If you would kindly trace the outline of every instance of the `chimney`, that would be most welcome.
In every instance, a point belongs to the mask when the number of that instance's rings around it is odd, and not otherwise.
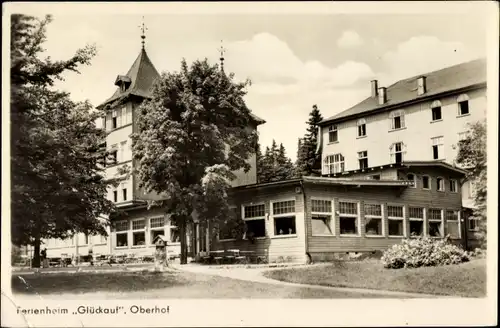
[[[378,92],[378,81],[376,80],[371,80],[371,97],[375,98],[376,96],[377,98]]]
[[[378,89],[378,101],[379,105],[381,105],[385,104],[387,100],[386,93],[386,87],[381,87],[379,88]]]
[[[423,95],[426,91],[426,77],[424,76],[422,76],[417,79],[417,94],[419,95]]]

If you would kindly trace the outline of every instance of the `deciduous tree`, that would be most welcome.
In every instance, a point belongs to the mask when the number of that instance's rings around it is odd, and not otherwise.
[[[153,88],[152,99],[143,102],[138,111],[137,122],[137,132],[132,135],[134,159],[138,162],[134,170],[142,187],[148,192],[153,192],[161,195],[161,200],[158,204],[165,207],[180,228],[181,246],[181,263],[187,263],[186,227],[193,222],[193,213],[201,220],[213,221],[212,228],[228,217],[229,209],[227,194],[230,181],[235,178],[233,171],[240,169],[249,170],[250,166],[247,158],[256,151],[257,133],[247,128],[252,122],[251,114],[245,103],[244,98],[249,81],[238,83],[234,81],[234,74],[227,75],[216,65],[210,65],[206,59],[194,61],[190,66],[183,59],[180,72],[164,73]]]
[[[113,211],[113,204],[106,199],[107,185],[97,163],[106,154],[101,150],[106,133],[95,126],[95,121],[103,114],[92,110],[91,104],[87,102],[76,103],[71,100],[69,94],[54,89],[54,81],[63,79],[62,74],[68,71],[76,72],[79,65],[88,65],[95,54],[95,48],[91,46],[78,50],[74,56],[64,61],[53,61],[49,58],[40,58],[46,38],[45,34],[46,26],[52,19],[48,15],[42,22],[31,16],[11,15],[11,97],[10,108],[11,130],[11,233],[13,243],[17,245],[30,244],[34,246],[34,267],[39,266],[40,244],[42,238],[67,238],[80,231],[90,234],[98,233],[106,235],[105,227],[108,222],[101,217]]]
[[[470,134],[463,140],[458,143],[458,152],[456,162],[461,166],[469,170],[468,179],[474,183],[474,200],[476,207],[473,212],[473,216],[477,218],[479,223],[479,230],[477,234],[485,247],[486,246],[487,216],[487,138],[486,120],[470,124]]]

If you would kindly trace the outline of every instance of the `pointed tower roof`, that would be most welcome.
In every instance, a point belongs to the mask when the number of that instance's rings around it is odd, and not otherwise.
[[[142,48],[141,51],[129,70],[126,75],[118,75],[115,81],[117,88],[112,96],[97,107],[100,108],[122,100],[130,96],[136,96],[144,98],[150,98],[153,84],[156,79],[160,77],[160,75],[149,58],[144,48]]]

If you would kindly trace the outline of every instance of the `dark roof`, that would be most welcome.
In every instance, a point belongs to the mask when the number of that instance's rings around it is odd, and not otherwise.
[[[425,99],[445,93],[475,86],[481,86],[486,84],[486,59],[482,58],[467,62],[424,74],[401,80],[386,88],[387,102],[379,106],[377,97],[369,97],[352,107],[328,118],[324,119],[320,124],[335,121],[339,121],[375,110],[392,108],[396,105]],[[426,76],[426,92],[422,95],[417,95],[417,79],[422,76]]]
[[[466,175],[467,171],[461,168],[452,165],[442,161],[404,161],[406,162],[398,163],[388,164],[361,169],[352,170],[334,174],[325,174],[324,176],[332,177],[338,180],[337,176],[348,176],[354,174],[364,173],[369,174],[373,171],[400,167],[398,168],[411,167],[437,167],[449,170],[462,175]],[[379,179],[375,181],[380,181]]]
[[[353,186],[368,185],[376,186],[395,187],[404,187],[408,186],[413,182],[405,180],[376,180],[344,178],[320,177],[304,176],[303,177],[294,179],[264,183],[259,183],[234,187],[231,189],[235,191],[242,190],[264,188],[278,186],[282,187],[288,185],[299,185],[302,183],[312,184]]]
[[[97,107],[101,108],[116,101],[118,101],[132,95],[144,98],[151,98],[152,87],[156,79],[160,77],[160,75],[149,58],[144,48],[143,48],[138,56],[125,76],[121,75],[118,75],[115,81],[116,84],[119,80],[126,81],[130,78],[130,85],[124,92],[118,86],[113,95]],[[259,125],[265,123],[265,121],[252,113],[250,113],[251,118]]]
[[[112,96],[100,105],[97,107],[102,107],[115,101],[126,97],[130,95],[133,95],[145,98],[150,98],[153,84],[156,79],[160,77],[160,75],[152,63],[144,49],[142,49],[140,53],[125,76],[131,79],[130,86],[123,92],[118,86],[117,88]]]

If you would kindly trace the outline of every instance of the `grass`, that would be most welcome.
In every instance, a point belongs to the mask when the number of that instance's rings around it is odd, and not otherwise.
[[[60,272],[56,274],[46,274],[12,275],[12,291],[18,293],[30,294],[35,292],[39,294],[46,294],[55,292],[60,293],[83,293],[104,291],[115,292],[130,292],[169,287],[186,284],[189,282],[180,275],[171,272],[165,273],[144,271],[140,272],[104,272],[94,273],[85,271],[77,273]]]
[[[85,300],[108,299],[163,299],[167,298],[182,299],[280,299],[284,298],[301,299],[368,298],[389,298],[389,296],[383,295],[357,293],[292,286],[285,286],[253,282],[209,275],[185,272],[163,273],[127,272],[103,272],[99,273],[79,272],[77,273],[37,274],[21,275],[13,273],[12,284],[12,291],[19,297],[29,299],[38,295],[46,299],[74,299]],[[20,278],[25,280],[29,288]]]
[[[266,272],[265,277],[289,282],[328,286],[362,288],[430,294],[469,297],[486,297],[486,259],[476,259],[459,265],[453,265],[433,267],[425,267],[410,269],[385,269],[379,261],[342,262],[338,261],[331,265],[305,268],[293,268]]]

